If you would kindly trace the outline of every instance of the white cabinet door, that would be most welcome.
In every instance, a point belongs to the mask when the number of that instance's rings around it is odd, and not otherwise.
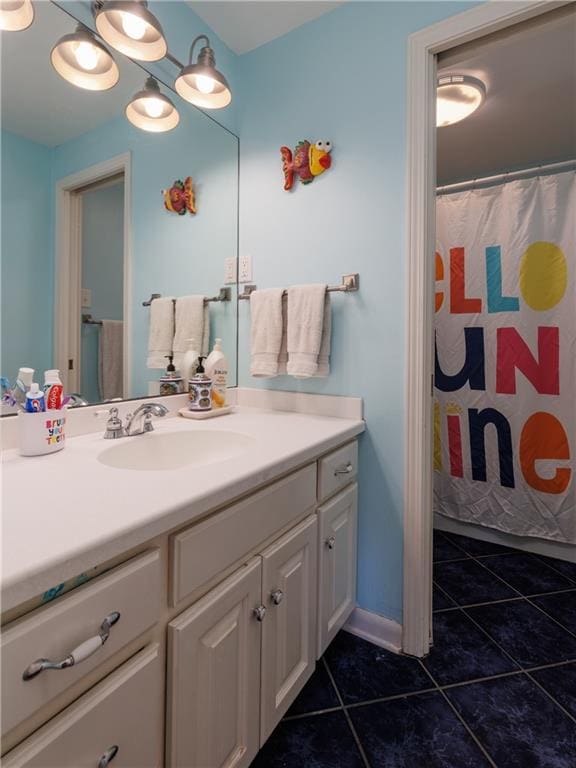
[[[159,768],[163,763],[163,753],[164,665],[157,644],[145,649],[136,655],[2,758],[2,765],[8,768],[93,768],[110,764],[111,768]]]
[[[317,517],[313,514],[268,548],[262,553],[263,563],[263,605],[268,609],[262,624],[262,687],[260,740],[263,744],[314,670],[316,645],[317,563]]]
[[[250,562],[171,622],[168,627],[167,768],[247,768],[259,749],[259,717],[261,626],[253,611],[261,604],[261,559],[253,558]]]
[[[355,606],[357,559],[357,485],[353,484],[330,501],[318,509],[319,535],[318,644],[318,658],[323,654],[326,648],[339,630],[344,624]]]

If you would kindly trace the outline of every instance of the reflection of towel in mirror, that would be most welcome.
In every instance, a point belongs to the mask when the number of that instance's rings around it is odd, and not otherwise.
[[[175,330],[173,343],[174,363],[177,369],[181,368],[182,359],[189,346],[189,339],[194,339],[200,346],[200,354],[205,357],[209,351],[209,305],[202,294],[181,297],[176,300],[175,321]]]
[[[123,397],[123,321],[102,320],[99,342],[99,386],[101,398],[105,400]]]
[[[168,363],[166,356],[171,354],[174,336],[174,306],[172,297],[162,297],[152,300],[150,307],[150,318],[148,352],[147,367],[153,369],[165,369]]]

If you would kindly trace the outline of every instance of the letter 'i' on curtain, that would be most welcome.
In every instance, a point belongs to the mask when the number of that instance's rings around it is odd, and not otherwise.
[[[517,535],[576,543],[576,172],[569,171],[438,196],[437,203],[436,295],[435,302],[434,512]]]

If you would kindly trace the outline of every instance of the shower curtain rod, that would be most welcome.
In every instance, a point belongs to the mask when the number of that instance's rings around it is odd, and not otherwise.
[[[542,173],[547,174],[556,173],[569,170],[576,170],[576,159],[572,160],[538,166],[526,169],[508,172],[496,175],[437,187],[436,191],[436,195],[447,194],[487,186],[506,181],[511,181],[538,175]]]

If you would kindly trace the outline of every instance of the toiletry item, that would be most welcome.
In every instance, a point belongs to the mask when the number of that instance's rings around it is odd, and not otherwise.
[[[58,369],[45,370],[44,377],[45,375],[44,386],[44,395],[47,410],[60,410],[62,406],[63,394],[63,385],[60,378]]]
[[[26,395],[30,388],[32,383],[34,373],[34,369],[26,367],[21,367],[18,372],[16,382],[12,392],[14,400],[21,406],[26,407]]]
[[[206,374],[212,381],[212,404],[214,408],[220,408],[226,405],[227,384],[228,372],[228,362],[222,350],[221,339],[217,338],[212,351],[206,360],[205,366]]]
[[[198,362],[199,352],[196,346],[196,341],[193,337],[186,340],[187,348],[183,356],[181,366],[181,374],[185,382],[188,381],[193,377],[196,372]]]
[[[46,411],[45,404],[45,400],[43,392],[41,391],[37,382],[32,382],[29,390],[26,395],[26,411],[29,413],[34,413]]]
[[[191,411],[206,411],[212,408],[211,392],[212,388],[212,380],[206,375],[203,363],[206,357],[199,357],[198,367],[196,373],[189,381],[189,404],[188,406]]]
[[[65,410],[53,411],[48,410],[44,412],[28,413],[18,413],[19,452],[23,456],[38,456],[57,452],[63,449],[66,443],[65,427],[67,418]]]
[[[165,357],[170,360],[165,373],[160,379],[160,395],[170,395],[181,394],[183,391],[183,380],[173,364],[173,355],[166,355]]]

